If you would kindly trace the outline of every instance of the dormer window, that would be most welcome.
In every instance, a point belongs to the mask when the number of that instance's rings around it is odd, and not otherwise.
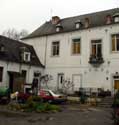
[[[90,18],[85,18],[85,25],[84,23],[85,28],[88,28],[90,24],[89,19]]]
[[[20,50],[21,60],[27,62],[29,62],[31,58],[31,54],[28,49],[28,48],[25,47],[21,47]]]
[[[0,45],[0,52],[5,52],[5,46],[4,45]]]
[[[82,22],[79,20],[75,22],[75,26],[77,30],[78,29],[82,26]]]
[[[111,15],[107,15],[106,18],[106,24],[111,24],[112,23],[112,19]]]
[[[30,56],[31,56],[30,52],[24,52],[24,60],[25,62],[29,62],[30,60]]]
[[[113,16],[114,20],[115,23],[119,22],[119,13],[115,13]]]
[[[56,25],[56,32],[60,32],[63,28],[63,27],[60,23]]]

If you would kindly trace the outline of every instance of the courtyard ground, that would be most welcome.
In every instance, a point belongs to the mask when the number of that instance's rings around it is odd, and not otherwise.
[[[5,108],[5,106],[0,106],[0,125],[113,125],[113,121],[111,119],[111,109],[104,108],[100,108],[84,106],[79,106],[79,104],[75,104],[77,105],[64,105],[62,106],[62,110],[61,112],[53,113],[26,113],[20,112],[10,111]]]

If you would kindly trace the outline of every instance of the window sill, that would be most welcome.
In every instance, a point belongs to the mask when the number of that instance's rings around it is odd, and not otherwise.
[[[113,51],[110,53],[115,54],[119,54],[119,51]]]
[[[71,54],[71,56],[81,56],[81,54]]]
[[[60,56],[59,55],[55,55],[55,56],[52,55],[49,57],[54,58],[59,58]]]

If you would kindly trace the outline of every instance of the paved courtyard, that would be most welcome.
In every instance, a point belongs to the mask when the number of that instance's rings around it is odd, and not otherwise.
[[[111,119],[111,109],[91,108],[93,107],[87,108],[80,108],[77,106],[64,106],[62,112],[52,113],[22,113],[10,112],[6,110],[0,109],[0,125],[113,125],[113,121]]]

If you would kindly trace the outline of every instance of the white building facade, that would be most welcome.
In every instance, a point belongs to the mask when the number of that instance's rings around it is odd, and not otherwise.
[[[114,9],[112,13],[112,10],[104,11],[93,14],[86,15],[82,16],[79,16],[80,21],[76,22],[77,21],[77,17],[72,17],[73,20],[74,18],[73,24],[74,28],[73,30],[65,31],[63,32],[62,28],[66,29],[65,28],[65,24],[64,24],[61,19],[60,25],[56,26],[56,33],[49,33],[37,36],[33,36],[34,32],[31,37],[23,38],[23,42],[34,46],[35,49],[37,54],[41,61],[45,66],[45,71],[44,69],[45,74],[49,74],[53,76],[53,80],[49,81],[49,86],[54,89],[59,89],[61,84],[62,84],[63,80],[71,81],[74,85],[74,91],[76,91],[83,87],[84,88],[101,88],[105,90],[109,90],[113,92],[115,83],[119,83],[119,47],[119,15],[116,13],[119,12],[119,9]],[[94,19],[95,21],[95,14],[98,16],[98,14],[102,14],[105,21],[106,22],[102,21],[103,24],[93,26],[93,20]],[[84,28],[79,28],[82,24]],[[63,19],[66,20],[70,20],[68,19]],[[100,17],[97,18],[101,18],[101,15]],[[84,18],[85,20],[81,19]],[[91,17],[93,16],[93,19]]]
[[[34,77],[34,73],[40,71],[38,72],[43,73],[43,69],[36,66],[32,66],[23,64],[13,63],[15,62],[0,61],[0,67],[4,68],[3,69],[2,73],[3,71],[2,80],[0,82],[0,86],[4,86],[9,87],[9,81],[10,79],[9,72],[14,73],[19,73],[19,75],[22,71],[26,71],[26,78],[25,82],[31,84],[32,84],[33,79]]]

